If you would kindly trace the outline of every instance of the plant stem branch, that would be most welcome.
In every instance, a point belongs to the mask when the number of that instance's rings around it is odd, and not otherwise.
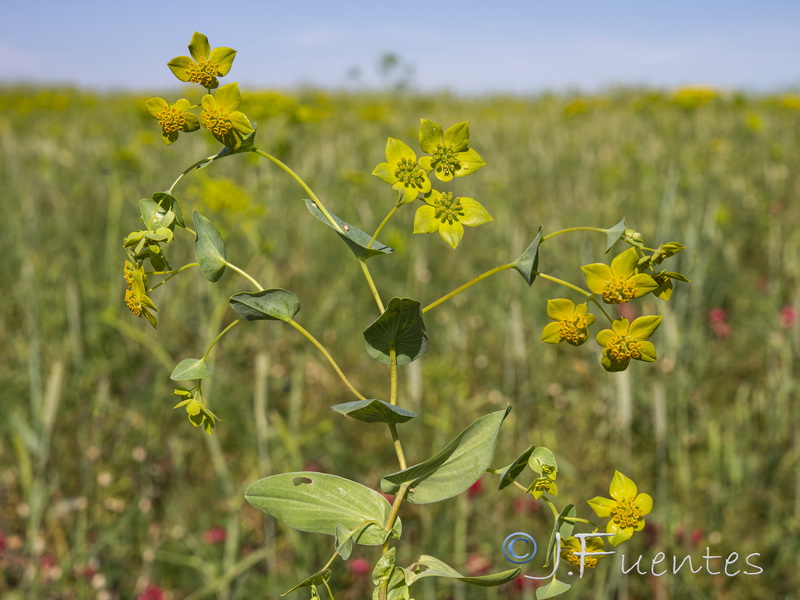
[[[422,313],[425,313],[467,289],[473,285],[486,278],[507,269],[514,268],[513,264],[510,263],[496,267],[479,275],[461,286],[430,304],[422,309]]]

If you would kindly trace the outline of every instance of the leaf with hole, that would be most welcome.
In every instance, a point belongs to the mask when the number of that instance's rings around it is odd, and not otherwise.
[[[376,523],[364,528],[354,541],[362,545],[381,545],[388,536],[399,538],[402,530],[401,522],[398,518],[390,534],[379,525],[386,522],[391,511],[391,505],[380,493],[358,483],[335,475],[315,472],[294,472],[275,475],[264,478],[249,485],[245,492],[245,498],[253,506],[291,527],[302,531],[335,535],[338,524],[349,530],[354,530],[370,522]]]
[[[421,555],[419,559],[409,568],[413,573],[411,580],[406,582],[411,586],[420,579],[428,577],[439,577],[452,579],[473,585],[485,587],[491,587],[505,584],[516,578],[521,572],[521,568],[515,568],[497,573],[480,576],[464,576],[453,568],[437,558],[429,555]]]

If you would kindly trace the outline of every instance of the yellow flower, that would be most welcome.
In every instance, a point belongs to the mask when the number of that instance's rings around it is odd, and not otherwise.
[[[578,568],[582,567],[593,568],[596,566],[599,559],[597,556],[587,556],[587,554],[603,552],[604,546],[602,538],[598,537],[589,537],[585,538],[585,552],[581,548],[581,543],[579,539],[575,537],[570,537],[561,541],[561,557],[568,562]]]
[[[240,146],[244,138],[255,131],[248,118],[241,112],[237,110],[241,102],[241,95],[238,88],[238,84],[234,82],[219,88],[214,96],[207,94],[201,100],[203,110],[200,119],[202,126],[211,132],[214,137],[229,148],[236,149]]]
[[[537,499],[545,492],[546,492],[554,496],[558,496],[558,490],[555,481],[549,477],[539,477],[532,482],[528,489],[529,492]]]
[[[544,326],[542,334],[542,342],[556,344],[563,341],[576,346],[583,344],[588,338],[588,327],[594,323],[595,319],[594,315],[587,312],[587,303],[576,306],[570,299],[549,299],[547,305],[547,315],[555,321]]]
[[[659,287],[658,283],[645,273],[637,273],[638,255],[635,248],[630,248],[613,259],[610,266],[600,263],[595,263],[581,267],[585,275],[588,287],[594,294],[601,294],[604,301],[610,304],[625,303],[632,299],[643,296]]]
[[[654,362],[656,358],[656,350],[654,345],[647,340],[661,323],[662,316],[645,316],[637,318],[631,323],[625,318],[616,319],[612,324],[612,329],[605,329],[599,332],[596,337],[597,343],[605,348],[602,352],[601,363],[606,370],[611,372],[622,371],[626,369],[631,359],[647,362]]]
[[[154,329],[157,327],[157,318],[151,311],[159,312],[152,301],[146,294],[147,290],[146,285],[146,276],[144,272],[144,268],[140,265],[135,267],[132,263],[126,261],[124,267],[124,278],[129,288],[125,292],[124,301],[129,310],[139,317],[145,317]]]
[[[180,81],[200,84],[207,89],[216,89],[219,84],[217,78],[225,75],[229,72],[237,51],[224,47],[215,48],[212,52],[206,35],[195,32],[189,45],[189,49],[192,57],[180,56],[173,59],[167,65],[173,73]]]
[[[171,144],[176,141],[180,132],[191,132],[199,129],[200,125],[197,116],[188,111],[190,104],[188,100],[184,99],[180,99],[173,104],[168,104],[164,99],[158,97],[149,99],[146,104],[148,112],[157,120],[162,129],[162,139],[165,144]]]
[[[607,532],[614,535],[610,538],[610,543],[615,546],[630,539],[634,531],[641,531],[645,524],[644,517],[651,512],[653,505],[652,497],[645,493],[639,493],[635,482],[616,470],[609,489],[612,499],[597,496],[587,502],[599,517],[610,517],[607,527]]]
[[[393,187],[399,194],[399,202],[405,204],[413,201],[421,194],[428,194],[432,187],[427,172],[418,162],[415,152],[406,144],[402,141],[394,138],[388,138],[385,151],[386,161],[378,164],[372,173]]]
[[[433,233],[438,231],[441,237],[455,249],[464,235],[464,225],[473,227],[487,223],[493,220],[484,207],[474,199],[463,197],[454,197],[452,192],[441,193],[436,190],[432,190],[421,207],[415,212],[414,228],[413,233]]]

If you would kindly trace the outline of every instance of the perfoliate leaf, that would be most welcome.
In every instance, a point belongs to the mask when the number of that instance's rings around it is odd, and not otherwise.
[[[300,302],[298,297],[293,293],[283,289],[269,289],[254,293],[242,292],[231,296],[229,303],[238,316],[248,321],[259,320],[281,320],[285,321],[294,317],[300,309]]]
[[[521,256],[516,259],[512,264],[515,269],[521,274],[530,287],[536,278],[536,273],[538,269],[539,253],[539,247],[541,240],[544,226],[540,226],[536,235],[533,241]]]
[[[334,535],[339,524],[349,530],[355,530],[367,522],[386,523],[392,507],[381,494],[356,482],[334,475],[315,472],[296,472],[270,476],[250,484],[245,492],[245,498],[254,507],[274,517],[289,526],[302,531]],[[368,526],[353,540],[362,545],[381,545],[389,535],[399,539],[402,529],[401,523],[398,518],[390,534],[377,524]]]
[[[430,459],[401,471],[382,477],[381,488],[384,493],[396,494],[402,483],[410,483],[410,488],[406,495],[409,502],[420,504],[432,503],[455,496],[464,491],[480,478],[489,466],[494,455],[495,446],[500,427],[511,408],[491,413],[480,418],[466,428],[441,451]]]
[[[212,282],[218,281],[222,276],[225,270],[225,246],[219,231],[208,219],[195,211],[193,217],[196,235],[194,246],[195,254],[201,271],[205,278]]]
[[[383,314],[363,332],[366,342],[368,354],[376,360],[385,364],[390,364],[390,352],[393,347],[396,354],[397,365],[401,366],[410,363],[424,355],[428,349],[428,339],[422,316],[421,305],[418,301],[407,298],[391,298]]]
[[[622,238],[627,227],[624,218],[622,220],[611,228],[606,230],[606,253],[610,251],[613,246],[618,240]]]
[[[198,379],[209,377],[212,373],[211,367],[206,363],[204,359],[188,358],[180,362],[173,371],[170,377],[172,380],[179,381]]]
[[[554,578],[545,585],[536,590],[536,600],[543,600],[555,597],[568,591],[572,586]]]
[[[357,420],[369,423],[380,422],[390,424],[396,424],[405,422],[417,416],[416,414],[401,407],[376,399],[367,399],[339,404],[332,407],[338,413],[349,416]]]
[[[338,235],[342,238],[353,253],[360,259],[364,260],[380,254],[388,254],[395,251],[393,249],[376,241],[369,245],[371,236],[357,228],[345,222],[336,216],[329,212],[334,221],[339,225],[341,231],[336,229],[313,201],[306,199],[305,202],[309,212],[318,219],[336,231]]]

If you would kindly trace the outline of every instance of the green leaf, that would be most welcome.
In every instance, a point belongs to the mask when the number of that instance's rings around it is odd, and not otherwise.
[[[380,493],[353,481],[334,475],[315,472],[296,472],[276,475],[264,478],[249,485],[245,492],[245,498],[253,506],[286,524],[301,531],[334,535],[338,524],[352,531],[362,526],[366,522],[385,523],[391,511],[391,505]],[[389,535],[399,539],[402,529],[401,523],[398,518],[390,535],[379,526],[373,525],[365,528],[354,542],[363,545],[381,545]]]
[[[528,463],[532,470],[540,474],[546,474],[550,479],[555,479],[555,475],[557,471],[557,463],[554,454],[547,447],[537,447],[530,457]]]
[[[394,567],[391,572],[387,589],[387,600],[410,600],[410,590],[406,582],[406,570],[400,567]],[[379,600],[380,596],[380,585],[377,583],[372,595],[372,600]]]
[[[396,494],[402,483],[410,483],[410,488],[406,496],[409,502],[420,504],[432,503],[455,496],[464,491],[480,478],[489,466],[493,457],[497,438],[501,424],[511,409],[510,406],[504,410],[491,413],[480,418],[466,428],[441,451],[432,458],[404,470],[382,477],[381,488],[384,493]]]
[[[521,568],[516,568],[497,573],[475,577],[465,576],[460,573],[439,559],[435,557],[427,555],[421,555],[417,562],[410,568],[415,571],[422,568],[426,569],[412,575],[411,580],[407,581],[408,585],[412,585],[418,580],[427,577],[440,577],[458,580],[473,585],[485,587],[491,587],[505,584],[516,578],[521,572]]]
[[[371,575],[373,584],[378,585],[383,581],[389,579],[395,566],[396,554],[396,546],[389,549],[377,562],[374,567]]]
[[[204,359],[188,358],[180,362],[173,371],[170,377],[172,380],[179,381],[198,379],[209,377],[212,373],[211,367],[206,363]]]
[[[540,226],[536,236],[532,242],[521,256],[516,259],[512,264],[515,269],[521,274],[530,287],[536,278],[536,272],[538,268],[539,254],[539,245],[540,245],[544,226]]]
[[[238,316],[248,321],[259,320],[281,320],[286,321],[294,317],[300,309],[300,301],[296,295],[284,289],[269,289],[254,293],[242,292],[231,296],[229,303]]]
[[[225,270],[225,246],[219,231],[208,219],[195,211],[193,217],[196,234],[194,246],[195,254],[202,273],[208,281],[215,282],[221,278]]]
[[[345,222],[335,215],[329,212],[334,221],[338,224],[342,231],[337,230],[328,220],[313,201],[306,199],[304,201],[310,213],[325,224],[335,230],[339,236],[343,239],[352,252],[362,261],[381,254],[390,254],[395,250],[376,241],[369,245],[371,236],[357,228]]]
[[[183,216],[180,206],[175,198],[167,192],[155,192],[152,197],[153,201],[166,212],[172,212],[175,217],[175,222],[181,227],[185,227]]]
[[[423,356],[428,351],[428,340],[427,335],[422,317],[421,304],[413,299],[405,298],[392,298],[389,302],[384,313],[363,332],[367,346],[367,353],[376,360],[385,364],[390,364],[390,349],[395,348],[397,366],[405,365]]]
[[[356,532],[352,532],[342,525],[337,525],[334,534],[335,551],[340,555],[343,560],[347,560],[351,555],[354,543],[353,537]]]
[[[622,238],[627,227],[624,218],[622,220],[611,228],[606,230],[606,248],[605,252],[608,253],[617,241]]]
[[[416,414],[401,407],[376,399],[367,399],[339,404],[332,407],[336,412],[364,422],[371,423],[380,422],[390,424],[396,424],[405,422],[417,416]]]
[[[294,591],[301,588],[314,586],[323,584],[329,580],[332,573],[330,569],[325,569],[316,573],[299,583],[289,590],[280,595],[281,597],[285,596]]]
[[[498,491],[503,489],[515,481],[518,476],[522,473],[527,466],[529,457],[536,447],[532,445],[526,450],[509,465],[500,472],[500,482],[498,486]]]
[[[536,590],[536,596],[537,600],[542,600],[560,595],[566,592],[571,588],[571,584],[564,583],[554,578],[549,582]]]
[[[572,535],[574,528],[574,521],[570,521],[565,519],[567,517],[574,519],[577,514],[574,505],[569,504],[561,511],[556,520],[548,542],[546,558],[544,566],[547,567],[549,563],[556,545],[556,533],[558,533],[562,540],[568,538]]]

